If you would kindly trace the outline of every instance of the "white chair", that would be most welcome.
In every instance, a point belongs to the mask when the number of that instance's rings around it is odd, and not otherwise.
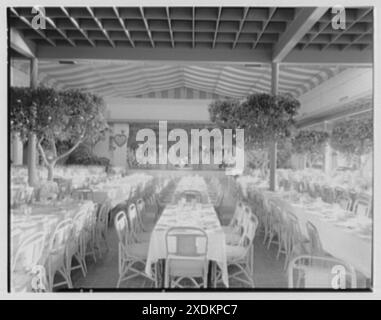
[[[240,239],[242,233],[242,229],[244,222],[245,215],[244,214],[244,205],[241,201],[239,202],[238,202],[235,209],[234,214],[228,226],[223,226],[222,228],[225,234],[226,243],[237,243]]]
[[[86,232],[85,228],[88,214],[87,209],[83,209],[77,213],[73,219],[73,226],[71,234],[69,241],[67,253],[67,268],[71,271],[78,269],[81,269],[83,276],[85,277],[87,273],[87,269],[85,257],[86,257]],[[72,266],[72,262],[73,258],[77,261],[77,265]]]
[[[122,211],[115,216],[114,221],[119,241],[118,248],[118,266],[119,276],[117,284],[117,288],[119,288],[122,282],[133,278],[138,276],[142,276],[151,280],[144,271],[148,250],[148,242],[141,243],[137,243],[131,242],[131,238],[129,234],[128,222],[126,214]],[[138,269],[134,266],[140,264],[144,267],[142,269]]]
[[[279,259],[280,254],[287,255],[287,231],[286,233],[287,223],[284,214],[283,210],[273,201],[269,199],[270,210],[269,221],[269,225],[270,229],[268,242],[267,247],[269,249],[272,243],[278,244],[277,259]]]
[[[286,248],[284,266],[284,270],[286,270],[289,262],[292,257],[303,254],[307,254],[309,250],[306,248],[310,247],[310,241],[305,237],[304,237],[302,232],[300,228],[299,220],[295,214],[289,211],[286,211],[286,227],[285,231],[286,243]]]
[[[108,244],[108,225],[109,215],[111,208],[111,204],[108,200],[100,206],[96,220],[96,227],[95,236],[96,248],[98,249],[99,255],[101,258],[102,256],[102,247],[104,247],[107,253],[108,249],[109,251]]]
[[[208,268],[207,252],[208,246],[208,238],[206,232],[202,229],[191,227],[173,227],[168,230],[166,234],[166,247],[167,253],[165,265],[165,287],[184,287],[180,283],[187,279],[197,288],[202,287],[207,288]],[[201,283],[196,280],[197,278],[201,279]]]
[[[302,255],[295,258],[290,262],[288,270],[288,288],[298,288],[333,289],[341,289],[356,288],[357,286],[356,273],[353,267],[349,264],[343,261],[334,258],[306,255]]]
[[[353,211],[355,214],[356,215],[362,217],[368,217],[368,219],[371,215],[371,213],[370,206],[371,208],[370,202],[360,198],[356,200],[353,207]]]
[[[229,267],[235,266],[238,270],[231,274],[229,274],[229,279],[234,279],[254,287],[253,266],[254,253],[253,246],[253,242],[258,224],[258,218],[248,209],[250,211],[249,220],[244,224],[244,228],[240,241],[235,245],[226,245],[227,265]],[[217,279],[221,279],[221,274],[217,278]]]
[[[130,241],[131,243],[138,242],[148,242],[150,239],[151,233],[149,232],[139,232],[138,212],[137,207],[134,203],[131,203],[128,208],[128,213],[129,233]]]
[[[32,285],[32,280],[35,275],[35,268],[41,264],[41,259],[45,243],[46,236],[45,232],[38,232],[24,239],[18,248],[16,252],[13,260],[11,264],[11,275],[12,285],[11,290],[15,292],[27,291],[31,291],[34,289]]]
[[[56,227],[54,232],[50,240],[47,264],[48,279],[49,291],[53,291],[53,287],[59,286],[65,284],[70,288],[72,288],[72,283],[70,273],[71,270],[68,268],[67,257],[67,253],[68,245],[71,234],[73,227],[73,219],[65,219],[59,223]],[[54,283],[54,279],[56,272],[59,272],[63,278],[63,281],[59,283]]]
[[[84,228],[85,257],[90,256],[88,255],[92,256],[94,262],[96,263],[97,259],[96,257],[97,245],[97,238],[96,234],[97,232],[96,227],[97,225],[96,206],[92,206],[87,212],[86,218],[86,222]]]

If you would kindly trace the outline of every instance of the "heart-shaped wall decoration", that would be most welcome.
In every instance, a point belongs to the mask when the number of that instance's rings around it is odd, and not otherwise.
[[[114,135],[113,139],[115,143],[118,147],[122,147],[127,141],[127,136],[124,134],[116,134],[118,135]]]

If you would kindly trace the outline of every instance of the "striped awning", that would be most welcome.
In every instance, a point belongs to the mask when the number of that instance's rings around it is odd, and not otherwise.
[[[197,99],[213,99],[230,97],[241,98],[253,93],[270,92],[271,84],[271,69],[268,65],[259,66],[194,65],[166,64],[160,64],[141,62],[129,62],[123,63],[111,61],[98,61],[90,60],[72,61],[40,60],[39,65],[39,82],[62,89],[80,88],[107,97],[140,98],[174,98]],[[279,93],[288,93],[297,97],[316,87],[323,82],[349,68],[342,66],[309,66],[281,65],[279,79]],[[27,72],[28,62],[14,62],[14,66]]]

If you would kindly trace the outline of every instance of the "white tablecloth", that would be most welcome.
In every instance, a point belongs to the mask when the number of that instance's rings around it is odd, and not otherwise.
[[[21,209],[15,209],[11,211],[11,261],[13,261],[18,248],[26,237],[28,237],[37,232],[45,231],[46,233],[45,246],[39,264],[44,265],[49,254],[49,245],[51,238],[58,223],[65,219],[74,217],[80,210],[91,210],[95,213],[93,202],[89,201],[80,202],[71,200],[58,203],[57,205],[47,204],[40,204],[36,203],[31,206],[31,213],[29,217],[23,214]],[[27,277],[24,273],[18,272],[11,277],[22,277],[25,283],[30,282],[31,278]],[[20,283],[20,279],[16,279],[17,283]]]
[[[267,200],[271,198],[278,202],[281,207],[292,212],[297,216],[300,223],[301,230],[307,237],[307,232],[305,227],[307,220],[315,225],[318,230],[321,242],[324,250],[333,256],[351,264],[359,271],[369,278],[371,277],[372,263],[372,243],[371,232],[360,232],[355,227],[354,219],[337,218],[328,213],[335,209],[330,204],[321,203],[320,206],[313,208],[313,206],[296,204],[282,198],[282,194],[268,191],[261,191]],[[329,214],[324,215],[325,211]]]
[[[160,259],[165,259],[167,254],[166,251],[166,233],[171,227],[182,226],[180,227],[189,226],[200,228],[206,231],[208,238],[208,244],[207,259],[216,262],[222,272],[222,279],[226,287],[228,287],[228,275],[226,259],[226,254],[225,235],[212,205],[209,204],[205,205],[199,205],[194,206],[168,205],[165,208],[151,235],[145,272],[152,277],[151,265],[155,263]]]

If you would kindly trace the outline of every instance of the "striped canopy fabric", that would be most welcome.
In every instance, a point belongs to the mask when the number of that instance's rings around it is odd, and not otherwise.
[[[94,92],[105,97],[134,98],[173,98],[196,99],[241,98],[253,93],[270,92],[271,86],[271,68],[267,65],[250,66],[204,65],[172,64],[160,64],[141,62],[125,62],[84,60],[73,62],[50,60],[40,60],[39,65],[39,81],[47,85],[62,89],[80,88],[90,92]],[[287,93],[297,97],[312,89],[328,79],[349,68],[344,66],[311,66],[280,65],[279,92],[285,94]],[[28,73],[29,64],[20,60],[14,60],[13,66]]]

